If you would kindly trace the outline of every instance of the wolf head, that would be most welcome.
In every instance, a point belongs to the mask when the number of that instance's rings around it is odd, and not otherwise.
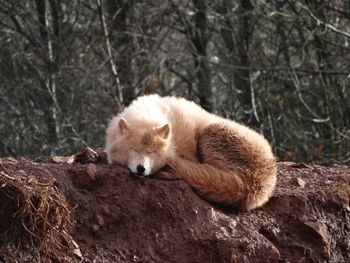
[[[107,137],[106,148],[108,160],[109,163],[116,163],[129,166],[128,167],[131,171],[140,177],[146,176],[154,173],[165,165],[167,160],[173,156],[175,151],[171,142],[171,128],[170,124],[157,125],[146,123],[142,123],[137,125],[133,125],[123,118],[115,119],[114,125],[112,122],[107,132]]]

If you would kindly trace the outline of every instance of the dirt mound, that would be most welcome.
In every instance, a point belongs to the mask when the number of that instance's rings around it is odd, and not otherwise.
[[[288,163],[280,163],[277,189],[270,201],[263,207],[252,212],[241,212],[213,205],[198,197],[187,183],[179,180],[164,180],[157,178],[136,178],[125,168],[106,164],[103,152],[86,149],[83,153],[68,157],[56,157],[49,161],[33,161],[22,159],[0,159],[3,169],[14,178],[23,177],[26,183],[34,179],[35,184],[40,185],[41,180],[52,180],[50,184],[55,194],[65,196],[70,206],[72,227],[66,232],[72,236],[71,245],[60,245],[52,248],[66,250],[66,257],[57,258],[57,261],[86,262],[282,262],[350,262],[350,168],[345,166],[321,167],[323,166]],[[0,261],[9,262],[16,256],[18,262],[32,262],[25,257],[22,248],[14,249],[15,240],[6,240],[0,246]],[[9,217],[17,212],[1,204],[0,215],[1,229],[8,228]],[[49,261],[54,259],[39,252],[42,261]],[[4,188],[0,185],[0,197],[4,197]],[[72,246],[76,241],[77,247],[72,254]],[[56,230],[59,234],[66,231]],[[2,173],[0,179],[4,180]]]

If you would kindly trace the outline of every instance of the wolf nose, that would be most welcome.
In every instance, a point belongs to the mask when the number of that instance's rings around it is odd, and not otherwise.
[[[136,170],[137,168],[137,173],[142,174],[144,173],[145,169],[145,167],[143,165],[139,164],[138,166],[137,164]]]

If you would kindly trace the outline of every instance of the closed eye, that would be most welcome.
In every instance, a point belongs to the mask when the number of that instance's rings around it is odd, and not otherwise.
[[[129,148],[136,153],[137,153],[139,152],[135,149],[131,147]]]
[[[146,151],[147,154],[153,154],[157,152],[154,150],[150,151]],[[131,150],[138,154],[139,152],[139,151],[132,147],[130,147]]]

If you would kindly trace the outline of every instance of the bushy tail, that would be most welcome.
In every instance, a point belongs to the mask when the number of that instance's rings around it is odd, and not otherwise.
[[[238,204],[245,196],[244,184],[239,176],[228,171],[223,171],[209,164],[201,163],[197,163],[183,159],[178,159],[173,166],[176,172],[176,175],[186,181],[202,196],[215,202],[231,205],[234,204]]]
[[[202,163],[197,163],[183,159],[177,159],[172,165],[178,177],[183,179],[189,183],[198,193],[200,195],[209,200],[222,204],[229,205],[238,207],[243,210],[250,210],[262,205],[268,200],[272,193],[276,182],[276,178],[272,177],[259,182],[254,175],[248,175],[238,169],[234,171],[228,171],[222,170],[210,164]]]

